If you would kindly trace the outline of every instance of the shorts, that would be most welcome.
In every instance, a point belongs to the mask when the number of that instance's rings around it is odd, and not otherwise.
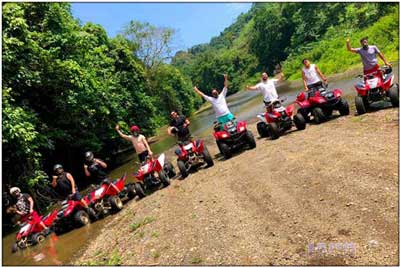
[[[228,113],[228,114],[221,116],[217,118],[218,122],[223,125],[229,121],[233,120],[235,118],[233,114],[232,113]]]
[[[76,192],[72,195],[71,200],[79,201],[83,198],[82,197],[79,191],[77,189]]]
[[[149,154],[150,153],[146,150],[147,151],[144,151],[138,154],[139,161],[142,162],[146,161],[146,159]]]

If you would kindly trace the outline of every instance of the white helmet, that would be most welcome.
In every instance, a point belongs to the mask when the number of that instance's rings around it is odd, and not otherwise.
[[[14,193],[21,192],[20,188],[16,187],[12,187],[10,190],[10,194],[12,194],[13,196]]]

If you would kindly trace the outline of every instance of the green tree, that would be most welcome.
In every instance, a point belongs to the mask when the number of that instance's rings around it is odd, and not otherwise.
[[[124,28],[123,34],[127,39],[131,41],[133,50],[134,50],[139,58],[143,60],[143,61],[147,67],[151,68],[160,64],[171,58],[172,56],[171,51],[172,53],[171,43],[175,34],[175,30],[171,28],[165,27],[157,27],[146,22],[144,23],[139,21],[133,20]]]

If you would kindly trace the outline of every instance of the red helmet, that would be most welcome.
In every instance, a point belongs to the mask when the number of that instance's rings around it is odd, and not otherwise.
[[[139,132],[140,130],[140,128],[138,126],[134,125],[132,127],[131,125],[130,131],[133,132]]]

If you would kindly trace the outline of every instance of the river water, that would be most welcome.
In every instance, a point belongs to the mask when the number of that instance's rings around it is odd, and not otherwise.
[[[2,241],[3,265],[64,265],[69,264],[74,257],[83,251],[85,247],[113,217],[110,216],[106,218],[83,227],[69,232],[61,236],[51,235],[41,244],[18,252],[14,254],[11,253],[11,247],[15,240],[15,233],[5,236]],[[250,91],[242,91],[228,97],[228,103],[231,111],[238,119],[250,121],[255,119],[257,114],[263,110],[262,98],[258,93]],[[212,125],[215,119],[211,106],[190,118],[191,122],[190,130],[194,136],[203,137],[211,134],[212,129]],[[347,96],[353,98],[355,94],[355,90],[353,86],[356,82],[358,78],[354,78],[357,72],[351,72],[344,74],[336,75],[330,81],[329,88],[341,88]],[[158,141],[151,145],[153,151],[157,154],[161,153],[175,145],[175,139],[168,136],[165,130],[159,133]],[[298,83],[293,85],[283,84],[277,88],[279,95],[287,97],[287,104],[293,101],[302,87]],[[111,177],[116,178],[126,173],[130,174],[137,170],[136,156],[134,159],[111,172]],[[395,80],[398,81],[398,67],[394,68]]]

